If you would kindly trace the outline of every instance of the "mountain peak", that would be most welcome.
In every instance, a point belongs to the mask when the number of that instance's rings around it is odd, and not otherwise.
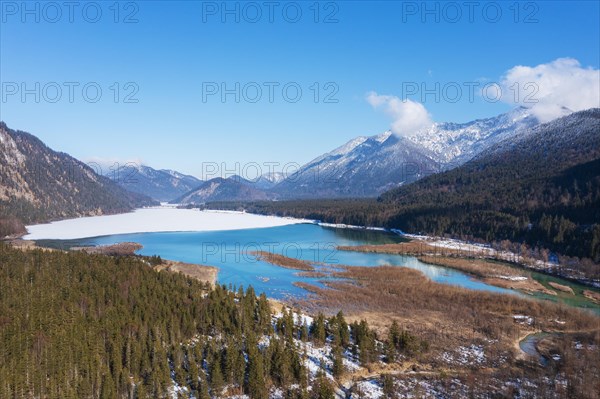
[[[251,182],[237,175],[227,178],[217,177],[207,181],[203,182],[200,186],[195,188],[176,199],[171,201],[171,203],[186,204],[199,204],[214,201],[240,201],[263,200],[271,199],[265,191],[255,187]]]
[[[391,130],[388,130],[383,133],[374,137],[375,141],[382,143],[386,141],[393,134]]]
[[[456,166],[469,160],[484,149],[506,139],[520,135],[524,131],[538,124],[538,119],[532,114],[530,109],[523,107],[518,107],[508,112],[492,117],[464,123],[441,122],[407,137],[412,142],[427,149],[433,153],[437,161],[446,164]]]
[[[192,176],[186,175],[176,171],[163,169],[158,170],[146,165],[135,165],[131,164],[131,169],[126,168],[123,172],[117,174],[111,173],[107,176],[114,180],[122,187],[130,191],[146,195],[154,199],[162,202],[166,202],[178,197],[202,184],[202,181]]]

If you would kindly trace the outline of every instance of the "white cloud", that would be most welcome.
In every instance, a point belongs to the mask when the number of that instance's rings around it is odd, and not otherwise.
[[[408,99],[402,100],[396,96],[386,95],[380,95],[375,92],[369,92],[366,98],[370,105],[376,109],[382,109],[386,114],[392,118],[391,131],[398,135],[406,136],[432,124],[431,116],[422,104]]]
[[[569,113],[591,108],[600,107],[600,69],[583,68],[577,59],[569,58],[560,58],[551,62],[532,67],[519,65],[508,70],[501,80],[502,100],[508,103],[522,105],[531,109],[533,114],[542,122],[546,122]]]

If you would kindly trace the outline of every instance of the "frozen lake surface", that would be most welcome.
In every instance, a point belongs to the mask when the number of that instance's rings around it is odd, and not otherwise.
[[[311,222],[306,220],[257,215],[239,212],[225,211],[203,211],[195,209],[178,209],[171,207],[154,207],[136,210],[132,212],[123,214],[77,218],[37,225],[27,226],[28,234],[23,238],[29,240],[52,239],[66,240],[113,235],[140,233],[175,232],[197,232],[220,231],[274,227]]]

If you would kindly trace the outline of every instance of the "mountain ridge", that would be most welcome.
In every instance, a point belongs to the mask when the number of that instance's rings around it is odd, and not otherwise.
[[[202,204],[212,201],[240,201],[267,200],[272,198],[269,193],[256,187],[249,181],[238,176],[233,176],[228,178],[218,177],[204,182],[198,187],[191,190],[179,197],[171,201],[172,204]]]
[[[408,139],[423,146],[433,153],[436,160],[441,163],[449,163],[455,166],[465,163],[480,152],[493,145],[508,138],[515,137],[526,130],[539,124],[539,120],[531,114],[530,110],[524,107],[517,107],[511,111],[491,117],[476,119],[465,123],[445,122],[435,123],[430,127],[407,136]]]
[[[110,179],[96,174],[92,168],[66,153],[53,150],[37,137],[29,133],[10,129],[4,122],[0,123],[0,219],[11,221],[8,228],[0,232],[2,236],[23,231],[22,224],[45,222],[64,218],[125,212],[138,207],[157,204],[156,202],[145,196],[127,191],[113,183]],[[15,230],[18,225],[22,226],[13,232],[6,230]]]
[[[405,185],[424,177],[461,165],[487,148],[507,138],[518,136],[522,132],[540,122],[523,106],[509,112],[492,117],[461,123],[444,122],[434,124],[430,127],[407,136],[394,135],[390,130],[378,135],[357,137],[332,150],[317,157],[303,166],[295,173],[274,187],[271,191],[283,199],[322,198],[375,197],[393,188]]]
[[[528,129],[518,138],[511,137],[495,144],[462,166],[426,177],[411,184],[390,190],[376,199],[322,199],[240,203],[217,203],[208,205],[217,209],[234,209],[263,214],[319,220],[327,223],[390,228],[416,234],[443,236],[489,243],[507,241],[517,253],[523,243],[532,251],[548,250],[567,257],[560,264],[572,264],[588,276],[599,279],[597,264],[600,260],[600,107],[574,113]],[[579,262],[568,257],[587,258],[587,262]]]
[[[116,173],[111,173],[107,176],[122,187],[127,190],[145,195],[162,202],[168,202],[180,196],[201,185],[203,181],[193,176],[184,174],[170,169],[155,169],[146,165],[141,165],[127,164],[119,169]]]

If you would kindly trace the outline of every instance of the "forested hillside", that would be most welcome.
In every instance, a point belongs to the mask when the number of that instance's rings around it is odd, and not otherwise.
[[[252,289],[231,291],[219,286],[213,289],[180,274],[154,271],[144,260],[136,258],[117,258],[73,252],[20,250],[0,243],[0,397],[4,399],[36,397],[63,399],[163,398],[176,391],[183,397],[216,398],[245,393],[251,398],[262,399],[277,388],[288,398],[333,399],[333,386],[322,370],[309,372],[306,366],[306,357],[298,343],[310,341],[316,348],[329,342],[333,364],[329,370],[335,377],[342,373],[342,352],[360,353],[360,363],[365,365],[377,359],[382,349],[376,345],[376,336],[365,323],[346,324],[342,314],[326,319],[320,314],[311,324],[298,322],[290,312],[284,311],[274,324],[269,303],[264,295],[257,297]],[[410,335],[403,334],[394,348],[387,348],[386,356],[395,356]]]
[[[386,193],[380,200],[400,210],[388,221],[388,225],[408,231],[482,238],[488,241],[503,239],[544,247],[567,255],[591,258],[596,262],[600,262],[600,108],[576,113],[535,128],[520,140],[500,143],[466,165],[445,173],[432,176],[409,186]]]
[[[20,131],[11,130],[4,123],[0,122],[0,238],[10,234],[23,233],[23,224],[41,222],[62,218],[123,212],[131,210],[136,207],[157,203],[145,196],[127,191],[106,178],[95,173],[93,169],[67,154],[53,151],[33,135]]]

